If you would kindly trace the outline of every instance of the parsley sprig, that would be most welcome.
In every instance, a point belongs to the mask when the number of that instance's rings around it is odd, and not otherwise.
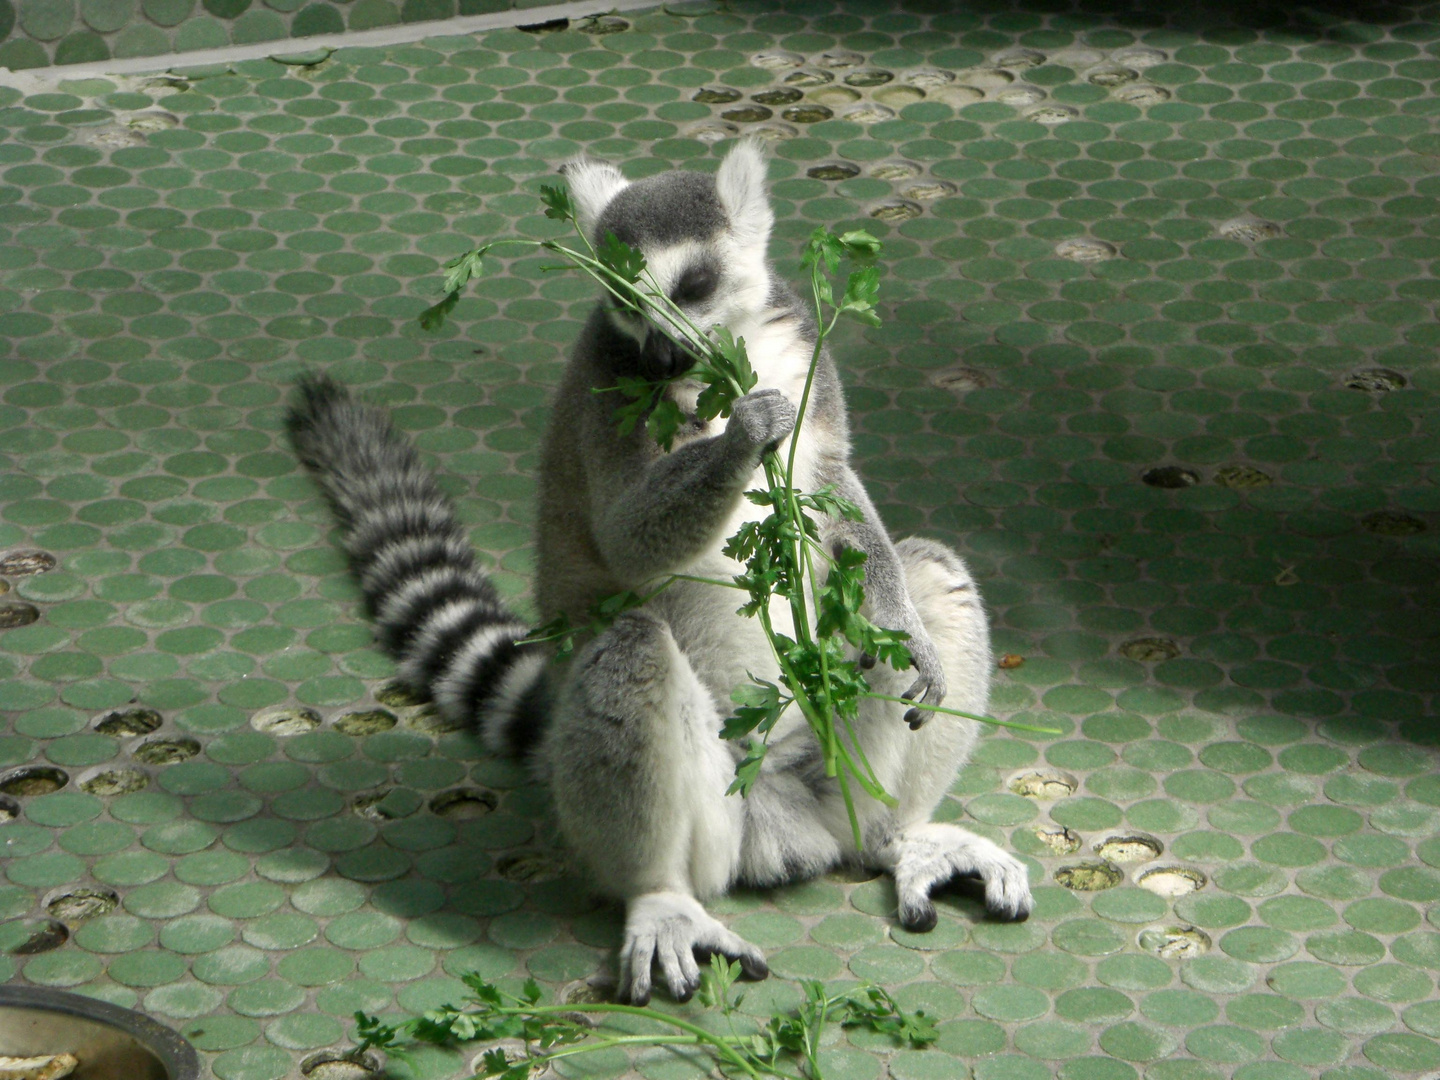
[[[938,1039],[936,1027],[923,1011],[905,1012],[884,989],[868,984],[832,992],[817,980],[802,981],[803,1000],[794,1012],[775,1014],[762,1026],[738,1012],[746,994],[734,991],[741,965],[715,954],[701,977],[700,1003],[719,1011],[721,1023],[702,1025],[651,1007],[601,1003],[579,1005],[547,1004],[537,983],[529,979],[518,994],[507,992],[473,973],[461,977],[469,993],[458,1005],[446,1004],[406,1020],[387,1022],[359,1011],[355,1014],[357,1042],[347,1056],[361,1062],[371,1049],[404,1059],[409,1046],[514,1040],[523,1045],[523,1053],[512,1055],[500,1046],[482,1054],[476,1077],[525,1080],[556,1060],[614,1048],[671,1047],[705,1052],[726,1076],[788,1080],[824,1080],[819,1055],[822,1035],[828,1024],[864,1028],[894,1038],[899,1046],[923,1049]]]

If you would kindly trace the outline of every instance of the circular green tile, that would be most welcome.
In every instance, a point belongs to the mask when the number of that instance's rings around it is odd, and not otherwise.
[[[1244,1027],[1263,1031],[1284,1029],[1297,1025],[1303,1021],[1305,1014],[1304,1006],[1288,998],[1273,994],[1246,994],[1231,1000],[1225,1004],[1225,1016],[1233,1023]]]
[[[1392,963],[1384,963],[1365,968],[1355,974],[1353,981],[1356,989],[1367,996],[1389,1003],[1403,1003],[1420,999],[1430,994],[1433,988],[1431,979],[1415,968]]]
[[[1313,1000],[1335,997],[1344,992],[1347,981],[1343,973],[1330,966],[1306,961],[1296,961],[1278,966],[1269,973],[1266,980],[1271,989],[1284,996],[1299,1000]]]
[[[1316,1019],[1324,1026],[1349,1035],[1372,1035],[1386,1031],[1394,1026],[1395,1018],[1392,1008],[1378,1002],[1361,998],[1347,997],[1324,1002],[1316,1007]]]
[[[962,951],[943,953],[931,961],[931,969],[942,979],[961,986],[984,986],[998,982],[1005,974],[1005,962],[998,957],[980,952]]]
[[[1108,1054],[1125,1061],[1142,1062],[1154,1061],[1166,1057],[1178,1048],[1178,1041],[1175,1036],[1166,1030],[1136,1021],[1126,1021],[1107,1028],[1099,1035],[1099,1046]]]
[[[1005,1022],[1016,1022],[1034,1019],[1044,1014],[1050,1007],[1049,997],[1044,993],[1031,987],[999,985],[986,987],[976,991],[972,998],[972,1005],[977,1013],[990,1019]]]
[[[184,954],[194,954],[214,951],[230,943],[236,935],[236,927],[230,920],[216,915],[199,914],[187,916],[170,921],[161,929],[160,942],[165,948]]]
[[[230,992],[225,999],[232,1009],[243,1016],[256,1017],[270,1017],[294,1012],[302,1006],[307,993],[301,988],[277,979],[270,978],[240,986]]]

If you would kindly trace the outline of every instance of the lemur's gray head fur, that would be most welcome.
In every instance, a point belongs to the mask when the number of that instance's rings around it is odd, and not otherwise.
[[[642,252],[657,284],[696,325],[704,329],[717,325],[738,331],[765,310],[771,289],[765,254],[774,218],[765,193],[766,163],[757,145],[743,141],[729,152],[714,175],[673,170],[630,183],[614,165],[580,158],[563,167],[582,231],[595,242],[609,233]],[[609,308],[613,324],[646,348],[652,376],[671,375],[687,366],[672,340],[616,307]]]

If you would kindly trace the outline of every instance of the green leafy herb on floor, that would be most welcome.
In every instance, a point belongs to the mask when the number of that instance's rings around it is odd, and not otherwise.
[[[348,1056],[359,1061],[372,1049],[403,1058],[409,1046],[422,1043],[441,1045],[517,1040],[524,1045],[523,1055],[497,1047],[484,1052],[476,1076],[523,1080],[558,1060],[612,1048],[666,1047],[704,1052],[725,1075],[786,1080],[825,1080],[820,1059],[821,1039],[827,1025],[866,1029],[892,1037],[902,1046],[922,1049],[938,1039],[937,1029],[923,1011],[905,1012],[883,988],[867,984],[832,993],[818,980],[801,981],[804,1000],[794,1012],[773,1014],[763,1026],[737,1012],[746,995],[734,990],[741,966],[716,955],[703,975],[700,1000],[718,1011],[724,1022],[723,1032],[649,1007],[602,1003],[573,1006],[543,1004],[540,987],[529,979],[519,995],[508,993],[472,973],[461,978],[471,992],[460,1006],[448,1004],[399,1023],[385,1023],[360,1011],[355,1014],[357,1043]],[[647,1022],[648,1031],[635,1032],[633,1022],[622,1030],[612,1022],[620,1017]]]

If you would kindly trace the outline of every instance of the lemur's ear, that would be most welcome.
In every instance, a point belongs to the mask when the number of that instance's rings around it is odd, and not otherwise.
[[[774,218],[765,190],[767,164],[758,144],[752,140],[738,142],[722,161],[715,177],[719,198],[726,211],[737,239],[745,246],[765,245],[768,241]]]
[[[628,186],[628,182],[614,165],[591,160],[581,156],[566,162],[560,170],[567,180],[581,230],[588,236],[593,236],[594,227],[605,208],[619,191]]]

